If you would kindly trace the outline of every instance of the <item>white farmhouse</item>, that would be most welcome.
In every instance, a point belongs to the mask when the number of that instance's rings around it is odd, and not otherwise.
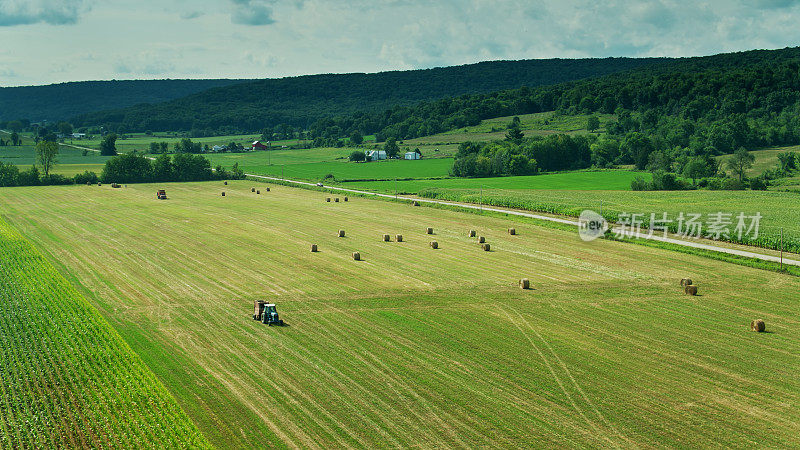
[[[367,159],[371,161],[384,160],[388,159],[387,158],[386,152],[383,150],[373,150],[368,152],[367,153]]]

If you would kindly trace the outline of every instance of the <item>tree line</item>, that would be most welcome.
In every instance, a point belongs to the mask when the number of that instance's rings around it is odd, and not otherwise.
[[[89,171],[70,177],[49,173],[56,160],[57,143],[55,147],[49,146],[49,165],[44,165],[38,156],[37,161],[44,167],[41,171],[36,164],[23,172],[15,165],[0,161],[0,187],[50,185],[82,184],[103,182],[108,183],[184,182],[223,179],[244,179],[245,175],[236,162],[230,171],[218,165],[213,171],[210,161],[201,155],[182,153],[171,156],[163,153],[153,160],[137,153],[121,154],[106,161],[105,165],[100,175]]]
[[[360,73],[315,75],[259,80],[211,89],[167,102],[134,106],[79,115],[70,120],[77,126],[102,126],[116,133],[154,131],[189,131],[193,136],[239,134],[279,128],[278,133],[287,138],[285,127],[306,130],[318,119],[347,116],[353,114],[372,116],[397,105],[411,106],[418,102],[477,93],[485,93],[522,86],[540,86],[601,75],[669,61],[665,58],[605,58],[601,59],[559,59],[486,62],[452,67],[367,74]],[[361,134],[372,134],[380,124],[376,119],[371,129]],[[352,129],[337,136],[346,138]],[[323,136],[317,132],[311,139]]]

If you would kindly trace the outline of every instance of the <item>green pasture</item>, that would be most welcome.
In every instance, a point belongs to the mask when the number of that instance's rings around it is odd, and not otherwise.
[[[534,190],[630,190],[631,181],[638,176],[650,177],[646,173],[618,170],[604,170],[602,171],[584,171],[553,173],[529,176],[519,176],[479,178],[418,179],[414,180],[391,181],[374,181],[348,182],[343,185],[350,188],[384,192],[394,192],[396,187],[399,193],[416,194],[423,190],[432,188],[449,189],[473,189]]]

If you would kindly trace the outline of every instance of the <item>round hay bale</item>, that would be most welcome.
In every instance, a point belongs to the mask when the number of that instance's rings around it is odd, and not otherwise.
[[[256,193],[258,195],[260,195],[260,190],[257,190]]]
[[[224,192],[225,191],[221,192],[221,196],[223,196],[223,197],[227,194]]]
[[[681,282],[681,286],[685,288],[687,285],[691,285],[692,284],[692,280],[688,278],[682,278],[680,284]]]
[[[433,228],[432,227],[428,227],[426,230],[426,233],[430,235],[434,234]]]
[[[697,286],[693,285],[686,285],[685,288],[685,293],[688,295],[696,296],[698,291],[698,290]]]
[[[468,237],[476,237],[476,230],[470,230],[468,234]]]
[[[402,242],[403,240],[403,236],[401,234],[397,234],[396,237],[396,242]]]
[[[337,196],[335,199],[334,197],[334,202],[339,202],[339,198]]]
[[[485,237],[481,236],[479,237],[478,238],[478,242],[481,244],[485,243]]]
[[[433,249],[438,249],[438,242],[436,241],[431,241],[430,243],[430,247]]]
[[[102,183],[98,182],[97,186],[98,184],[98,186],[102,186]]]
[[[224,185],[228,185],[228,182],[226,181],[224,181]]]
[[[251,193],[254,192],[255,192],[255,188],[253,187],[251,187]]]
[[[343,200],[344,202],[348,202],[348,197],[344,197]]]
[[[390,235],[388,234],[383,234],[383,241],[386,242],[390,242]]]
[[[338,237],[345,237],[345,230],[338,230]]]
[[[765,322],[761,319],[758,319],[751,321],[751,331],[758,332],[764,332],[765,330]]]
[[[509,228],[508,231],[509,235],[516,235],[516,231],[515,228]]]
[[[486,243],[485,243],[483,244],[482,245],[482,249],[487,252],[490,251],[490,244]]]
[[[91,183],[92,182],[88,181],[86,183],[87,186],[91,185]]]
[[[266,192],[270,192],[270,187],[267,187],[266,190]]]
[[[519,285],[521,289],[525,290],[530,289],[530,283],[529,279],[524,278],[519,281]]]
[[[414,201],[413,204],[413,206],[420,206],[420,203],[418,201]]]
[[[361,260],[361,256],[359,252],[353,252],[353,258],[355,261],[359,261]]]
[[[331,200],[331,198],[326,198],[326,202],[330,202]]]
[[[318,247],[317,244],[312,244],[311,247],[311,252],[316,252],[318,251]]]

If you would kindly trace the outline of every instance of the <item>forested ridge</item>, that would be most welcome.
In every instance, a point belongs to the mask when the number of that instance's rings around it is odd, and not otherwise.
[[[533,90],[518,89],[487,96],[462,97],[451,102],[461,102],[450,114],[433,113],[444,127],[476,123],[485,115],[489,117],[545,111],[567,114],[615,113],[616,119],[606,124],[606,134],[571,137],[566,135],[525,138],[512,121],[505,141],[488,144],[462,144],[456,156],[452,172],[455,176],[492,176],[631,164],[654,175],[652,184],[642,179],[632,184],[633,189],[681,189],[690,187],[676,175],[692,179],[692,185],[737,189],[745,187],[764,189],[770,180],[791,173],[795,167],[796,156],[790,152],[781,156],[781,166],[750,180],[744,174],[753,161],[747,149],[800,143],[800,49],[793,48],[776,51],[756,51],[687,60],[668,68],[657,66],[589,81],[581,81]],[[391,138],[412,138],[428,123],[430,111],[421,104],[404,119],[388,125],[379,132]],[[734,153],[733,161],[727,167],[734,178],[718,179],[723,173],[714,156]]]
[[[54,121],[64,120],[77,115],[100,110],[125,107],[143,103],[156,103],[171,100],[216,87],[240,83],[245,80],[223,79],[175,80],[123,80],[71,82],[38,86],[0,87],[0,121],[23,119],[38,122],[43,120]]]
[[[800,47],[771,51],[753,51],[679,60],[588,80],[582,80],[536,88],[525,87],[492,93],[457,97],[422,103],[409,107],[398,106],[379,114],[354,115],[350,117],[320,121],[311,128],[318,133],[342,130],[346,136],[353,128],[365,133],[377,132],[384,138],[407,139],[479,123],[482,119],[548,111],[555,111],[561,114],[592,113],[619,113],[619,120],[608,129],[613,133],[642,132],[657,140],[657,144],[666,146],[713,145],[719,152],[728,153],[740,145],[765,145],[797,143],[800,132],[797,113],[800,109]]]
[[[375,73],[330,74],[258,80],[212,89],[168,102],[83,114],[71,120],[75,126],[103,125],[116,131],[179,131],[202,130],[203,134],[222,134],[259,131],[282,124],[306,128],[319,119],[361,113],[375,114],[398,105],[410,106],[420,102],[467,94],[484,93],[523,86],[540,86],[602,75],[668,61],[664,58],[606,58],[602,59],[559,59],[485,62],[452,67]]]

